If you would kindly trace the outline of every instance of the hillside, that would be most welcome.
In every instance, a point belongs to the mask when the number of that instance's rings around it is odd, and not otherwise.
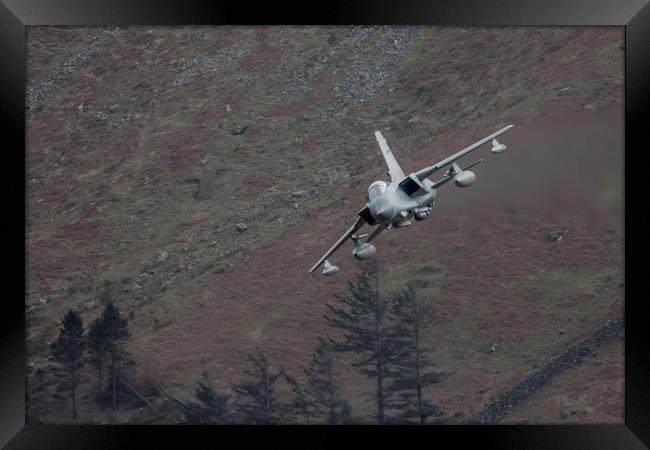
[[[511,150],[477,167],[478,182],[468,191],[445,185],[430,219],[410,228],[383,234],[377,241],[383,297],[394,293],[408,279],[416,281],[420,294],[434,300],[439,320],[426,337],[437,365],[449,375],[427,395],[449,414],[472,414],[522,376],[623,310],[622,146],[623,34],[622,28],[269,27],[134,27],[120,28],[30,27],[28,31],[27,156],[27,282],[26,293],[28,388],[34,395],[33,421],[65,422],[66,397],[54,396],[47,345],[57,336],[58,322],[68,308],[78,308],[87,324],[100,313],[99,291],[108,281],[119,309],[128,312],[131,335],[127,347],[137,363],[130,376],[142,388],[159,383],[180,398],[190,398],[202,370],[208,370],[223,388],[239,379],[248,351],[264,349],[273,363],[299,376],[320,336],[326,336],[325,304],[346,291],[346,279],[359,271],[345,246],[334,258],[342,272],[334,278],[307,275],[306,270],[344,230],[362,206],[368,184],[386,174],[373,134],[380,129],[406,172],[442,158],[511,122],[516,126],[503,140]],[[372,416],[372,386],[342,359],[337,366],[338,378],[356,416],[368,421]],[[83,374],[81,422],[125,422],[150,419],[137,408],[105,412],[92,403],[93,373]],[[547,400],[542,408],[520,412],[531,424],[557,419]],[[622,415],[602,411],[574,418],[622,421]],[[548,239],[552,230],[566,230],[559,242]],[[557,382],[571,389],[571,373]],[[604,373],[599,369],[590,381],[597,386]],[[606,408],[614,400],[586,406]],[[173,414],[159,421],[175,422]],[[245,222],[246,232],[234,227]]]

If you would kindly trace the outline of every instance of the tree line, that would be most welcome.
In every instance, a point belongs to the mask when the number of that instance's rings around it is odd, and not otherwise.
[[[174,399],[182,414],[182,421],[186,423],[207,424],[243,423],[256,424],[300,423],[305,424],[343,424],[363,421],[354,417],[350,404],[342,395],[341,384],[335,374],[334,361],[338,361],[337,355],[347,355],[352,366],[373,383],[373,400],[376,423],[426,424],[439,420],[445,413],[431,401],[425,391],[444,378],[444,373],[435,369],[422,336],[432,324],[434,316],[431,302],[420,298],[410,282],[398,293],[384,300],[380,297],[378,264],[374,260],[363,263],[360,275],[348,282],[348,295],[336,297],[334,304],[328,304],[324,318],[331,331],[328,337],[320,338],[307,365],[300,369],[302,377],[295,377],[282,368],[272,366],[266,353],[259,350],[247,356],[248,367],[243,372],[241,381],[230,385],[227,392],[217,388],[209,373],[205,372],[198,381],[193,399],[185,401]],[[94,320],[86,334],[80,315],[71,309],[64,315],[58,339],[52,345],[53,356],[68,373],[73,417],[77,417],[76,398],[79,371],[87,361],[96,370],[99,404],[118,407],[117,382],[122,364],[130,359],[123,345],[129,335],[127,322],[110,298],[104,298],[105,306],[100,316]]]
[[[76,392],[79,382],[78,374],[86,361],[97,370],[98,389],[97,396],[100,404],[105,403],[108,398],[114,410],[118,408],[117,382],[120,372],[122,363],[129,360],[129,356],[124,347],[124,342],[129,335],[127,319],[123,318],[115,304],[111,300],[105,306],[100,316],[92,322],[86,334],[82,319],[76,311],[70,309],[64,316],[58,338],[51,346],[53,358],[62,365],[69,375],[73,418],[77,417]],[[109,389],[107,394],[104,382],[107,376]]]

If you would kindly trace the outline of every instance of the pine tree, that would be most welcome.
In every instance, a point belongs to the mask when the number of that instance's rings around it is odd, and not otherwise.
[[[248,359],[253,368],[244,370],[246,379],[239,384],[232,385],[231,388],[238,396],[235,402],[235,407],[244,416],[244,420],[253,424],[271,424],[281,422],[286,410],[286,405],[281,404],[277,397],[274,385],[285,372],[281,369],[277,371],[272,371],[265,353],[248,354]]]
[[[91,360],[98,369],[100,377],[100,392],[103,396],[101,389],[102,385],[102,370],[105,360],[108,360],[111,386],[111,396],[113,409],[117,409],[117,380],[119,369],[119,363],[126,359],[127,355],[123,347],[123,341],[129,336],[128,329],[128,323],[126,319],[122,318],[118,309],[111,300],[105,306],[100,317],[93,322],[89,335],[89,343],[93,355]]]
[[[312,405],[304,389],[298,381],[287,373],[285,372],[284,376],[287,383],[291,388],[292,394],[292,401],[288,408],[296,422],[301,423],[310,424],[312,420]]]
[[[85,345],[84,329],[81,317],[74,310],[69,310],[64,317],[58,338],[52,345],[52,353],[56,361],[63,365],[70,375],[70,381],[72,400],[72,417],[77,419],[76,398],[76,389],[78,385],[78,371],[83,365],[83,353]]]
[[[354,367],[359,367],[362,373],[376,382],[375,397],[377,408],[377,420],[381,425],[385,420],[384,406],[385,392],[384,382],[386,367],[386,362],[389,357],[391,350],[383,324],[386,311],[385,303],[381,301],[379,294],[379,287],[378,266],[376,260],[364,263],[363,269],[356,282],[348,281],[350,295],[346,297],[336,297],[343,306],[336,308],[328,304],[329,313],[325,317],[329,325],[343,332],[342,340],[332,342],[332,349],[337,351],[352,352],[357,358],[353,363]]]
[[[305,371],[307,378],[307,384],[305,391],[308,400],[307,403],[310,416],[328,424],[337,424],[346,423],[350,420],[351,410],[348,404],[339,397],[334,382],[331,346],[326,341],[322,340],[314,350],[309,367]]]
[[[394,296],[390,305],[390,314],[392,321],[392,325],[387,332],[396,351],[391,354],[391,359],[387,362],[390,381],[388,406],[399,413],[395,419],[409,421],[415,420],[420,424],[424,424],[428,417],[441,414],[440,409],[430,401],[425,399],[423,392],[425,388],[442,380],[443,372],[432,371],[433,364],[425,355],[425,350],[422,340],[422,334],[428,325],[432,322],[433,312],[431,304],[423,302],[417,295],[413,285],[409,282],[406,289]]]
[[[108,353],[106,345],[107,341],[104,332],[102,318],[101,316],[92,322],[87,338],[87,344],[90,355],[89,360],[90,364],[97,370],[98,376],[98,386],[100,398],[101,400],[104,394],[103,387],[104,372],[103,370],[107,363]]]
[[[229,409],[228,405],[229,395],[223,394],[219,394],[214,387],[207,372],[203,372],[203,378],[198,383],[195,396],[198,401],[188,403],[185,412],[189,423],[204,424],[220,424],[227,423],[229,416]]]

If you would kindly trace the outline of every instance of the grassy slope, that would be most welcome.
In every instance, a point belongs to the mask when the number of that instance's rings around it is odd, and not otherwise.
[[[294,371],[305,362],[318,336],[327,332],[321,317],[334,292],[344,293],[344,278],[305,277],[303,270],[358,208],[366,184],[385,170],[370,134],[375,129],[388,130],[405,168],[441,157],[458,146],[505,122],[533,118],[542,113],[622,104],[621,29],[424,29],[389,71],[389,80],[362,104],[332,88],[347,79],[351,61],[370,74],[387,54],[380,32],[356,41],[342,28],[174,28],[171,33],[163,29],[129,28],[116,35],[107,50],[64,79],[50,94],[44,108],[28,116],[28,304],[48,294],[48,302],[28,312],[30,361],[44,366],[45,344],[56,335],[56,321],[70,307],[88,305],[105,279],[114,282],[114,295],[122,309],[132,311],[130,350],[139,362],[140,378],[158,378],[181,396],[190,396],[199,373],[206,367],[223,383],[236,380],[246,352],[256,347],[266,349],[274,362]],[[621,231],[595,226],[578,215],[557,216],[512,213],[478,218],[465,214],[436,218],[437,240],[426,240],[430,230],[421,226],[395,236],[383,236],[381,261],[393,259],[382,282],[387,296],[405,278],[421,278],[422,294],[438,299],[441,323],[431,331],[432,355],[451,376],[430,395],[449,411],[478,409],[517,377],[613,315],[622,306],[622,292],[610,278],[621,279]],[[53,62],[62,43],[37,30],[30,32],[30,67]],[[370,414],[369,386],[341,364],[344,387],[358,415]],[[341,176],[310,201],[288,199],[290,193],[311,186],[332,170]],[[579,238],[551,248],[542,230],[556,223],[567,224]],[[94,29],[75,29],[78,41],[64,45],[68,54],[89,41]],[[350,105],[322,124],[320,114],[337,104],[337,94]],[[341,258],[342,271],[354,274],[355,261]],[[501,339],[501,351],[490,355],[486,351],[493,339]],[[83,318],[91,321],[100,308],[89,304]],[[232,224],[246,221],[250,230],[237,235]],[[149,270],[153,272],[139,288],[133,279]],[[322,71],[317,68],[318,54],[330,57]],[[294,92],[283,94],[295,79],[304,80]],[[237,126],[250,126],[242,136],[230,133]],[[190,73],[190,82],[177,86],[174,81]],[[97,125],[92,118],[101,111],[107,120]],[[159,251],[169,252],[167,261],[156,263]],[[76,109],[82,100],[90,107],[83,114]]]
[[[624,352],[622,339],[618,339],[604,347],[583,364],[561,375],[543,390],[533,396],[522,406],[514,410],[513,414],[507,417],[504,422],[517,423],[533,417],[536,422],[564,424],[569,423],[622,423],[624,418]]]

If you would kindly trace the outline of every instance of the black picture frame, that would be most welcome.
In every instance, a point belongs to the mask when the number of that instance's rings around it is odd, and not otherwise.
[[[48,25],[295,24],[418,24],[465,26],[517,25],[616,25],[625,26],[625,206],[632,205],[633,181],[642,179],[642,162],[637,155],[648,147],[643,133],[650,95],[650,6],[646,0],[582,0],[576,1],[502,0],[487,2],[478,0],[446,1],[331,1],[301,6],[268,2],[257,5],[242,2],[178,1],[104,1],[60,0],[52,3],[41,0],[2,0],[0,11],[0,107],[3,130],[5,170],[2,180],[8,212],[5,216],[4,254],[7,265],[4,287],[11,287],[2,304],[0,354],[0,443],[10,449],[37,448],[117,448],[156,443],[195,443],[213,434],[234,434],[247,440],[254,434],[264,439],[271,437],[283,439],[290,433],[320,433],[319,444],[340,444],[340,439],[325,427],[257,427],[252,434],[250,427],[140,426],[79,426],[25,425],[25,320],[24,297],[26,257],[24,244],[25,232],[25,25]],[[452,439],[456,447],[468,442],[491,448],[585,448],[594,449],[643,448],[650,445],[650,368],[647,347],[649,328],[646,323],[645,295],[632,296],[633,276],[632,253],[644,247],[640,241],[649,226],[643,213],[633,219],[627,206],[625,212],[625,423],[620,425],[508,426],[474,426],[402,427],[398,431],[418,434],[427,439]],[[387,427],[336,427],[338,432],[355,432],[382,439],[397,428]]]

